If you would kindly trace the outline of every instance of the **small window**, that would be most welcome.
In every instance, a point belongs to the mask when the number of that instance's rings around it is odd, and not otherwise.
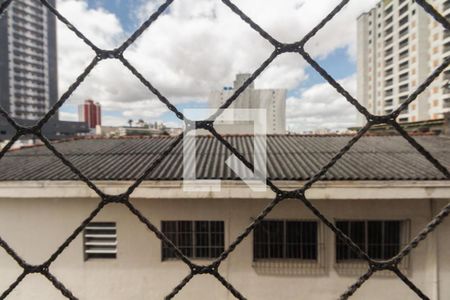
[[[84,231],[84,254],[85,260],[94,259],[115,259],[117,255],[117,241],[116,222],[92,222],[87,225]]]
[[[254,260],[267,259],[294,259],[317,260],[318,256],[318,223],[314,221],[294,221],[272,220],[267,220],[260,223],[254,230]]]
[[[162,231],[166,237],[170,239],[181,251],[186,256],[189,258],[206,259],[218,257],[224,250],[224,221],[162,221]],[[163,242],[162,245],[162,260],[177,258],[174,250]]]
[[[400,221],[336,221],[336,226],[373,259],[389,259],[399,253],[402,245],[402,226],[404,222]],[[341,239],[337,238],[336,243],[336,261],[341,262],[359,259],[359,257],[357,253]]]

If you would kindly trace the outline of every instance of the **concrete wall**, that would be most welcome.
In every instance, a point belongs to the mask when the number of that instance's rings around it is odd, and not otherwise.
[[[437,290],[438,290],[439,299],[448,299],[450,294],[450,229],[450,220],[447,218],[437,230],[435,235],[436,241],[437,272],[436,281],[438,284]],[[433,204],[433,209],[436,215],[441,209],[441,208],[448,204],[448,201],[441,200],[439,201],[436,200]]]
[[[161,299],[188,274],[188,268],[180,261],[161,261],[161,242],[123,206],[115,204],[106,207],[94,221],[117,221],[118,239],[118,258],[114,260],[83,260],[82,236],[78,236],[50,269],[79,299]],[[289,275],[289,269],[280,265],[271,267],[264,272],[252,265],[252,234],[243,242],[220,267],[221,274],[249,299],[335,299],[365,271],[364,266],[356,267],[351,275],[343,275],[335,268],[334,237],[330,230],[323,228],[324,245],[323,268],[308,267],[294,275]],[[30,263],[39,264],[51,254],[97,205],[97,199],[21,199],[0,199],[0,235],[22,256]],[[267,204],[270,200],[226,199],[136,199],[132,202],[159,228],[161,220],[225,220],[225,246],[229,245],[236,237]],[[434,213],[448,201],[409,200],[319,200],[313,202],[321,211],[332,219],[391,219],[410,220],[410,231],[413,236],[424,227]],[[448,285],[450,265],[448,256],[450,225],[448,219],[440,228],[434,239],[427,239],[412,252],[408,270],[411,280],[431,296],[439,291],[443,300],[450,294]],[[354,299],[417,299],[416,295],[395,277],[378,275],[366,283],[355,295]],[[235,299],[218,281],[206,274],[194,278],[180,293],[176,299]],[[11,295],[11,299],[65,299],[41,276],[34,275],[26,278]],[[310,219],[316,218],[298,201],[288,201],[281,204],[267,218]],[[4,252],[0,250],[0,289],[4,290],[22,271]],[[436,278],[430,277],[433,273],[439,276],[440,284],[436,285]],[[206,265],[209,261],[195,261]],[[436,267],[437,257],[439,265],[438,273]]]

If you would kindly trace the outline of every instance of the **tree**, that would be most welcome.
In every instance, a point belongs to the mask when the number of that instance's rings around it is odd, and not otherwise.
[[[143,119],[139,119],[137,123],[137,126],[145,128],[143,127],[147,127],[145,126],[147,125]]]
[[[129,127],[132,127],[133,123],[133,120],[131,119],[128,120]]]

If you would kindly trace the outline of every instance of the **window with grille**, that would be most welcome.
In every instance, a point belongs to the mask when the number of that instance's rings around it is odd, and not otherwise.
[[[402,244],[405,221],[369,221],[340,221],[336,222],[336,226],[345,234],[349,237],[364,251],[373,259],[389,259],[399,253]],[[353,251],[342,239],[336,239],[336,258],[337,262],[341,262],[359,259],[358,254]]]
[[[253,244],[254,254],[254,260],[269,259],[292,259],[317,260],[318,256],[318,223],[315,221],[298,221],[276,220],[267,220],[262,222],[254,229],[254,240]]]
[[[206,259],[218,257],[224,250],[224,221],[162,221],[162,232],[175,244],[185,256],[189,258]],[[162,242],[162,258],[163,260],[176,258],[176,254],[171,247]]]
[[[87,225],[84,231],[84,254],[85,260],[94,259],[115,259],[117,256],[117,237],[116,222],[92,222]]]

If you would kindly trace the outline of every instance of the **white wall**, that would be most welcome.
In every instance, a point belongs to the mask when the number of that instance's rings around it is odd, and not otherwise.
[[[180,261],[161,261],[161,242],[123,206],[114,204],[106,207],[94,221],[116,221],[118,231],[118,258],[114,260],[99,260],[83,261],[82,236],[77,237],[50,269],[79,299],[161,299],[188,274],[188,268]],[[49,256],[96,206],[96,199],[1,199],[0,204],[0,235],[22,256],[30,263],[39,264]],[[259,274],[252,266],[252,234],[245,240],[220,267],[221,274],[249,299],[336,299],[364,270],[349,276],[338,275],[334,267],[334,235],[326,228],[325,233],[326,269],[311,275]],[[140,199],[132,202],[159,228],[161,220],[225,220],[225,242],[228,246],[236,237],[267,204],[270,200],[224,199]],[[314,202],[320,210],[331,218],[407,219],[411,219],[411,233],[416,234],[429,220],[433,209],[443,205],[444,201],[432,207],[429,200],[351,200],[323,200]],[[407,287],[394,277],[378,276],[365,284],[355,295],[354,299],[418,299]],[[202,275],[193,279],[180,293],[176,299],[234,299],[220,283],[209,275]],[[412,281],[431,295],[434,287],[426,277],[434,268],[427,256],[430,240],[426,241],[413,251],[409,270]],[[65,299],[56,292],[49,282],[36,275],[29,277],[10,295],[11,299]],[[450,295],[448,284],[450,265],[447,253],[450,246],[449,233],[450,224],[447,220],[439,230],[439,264],[441,283],[441,295]],[[299,202],[289,201],[281,204],[270,214],[268,218],[314,219],[313,215]],[[0,250],[0,289],[5,289],[22,271],[4,252]],[[209,261],[196,261],[205,264]]]

